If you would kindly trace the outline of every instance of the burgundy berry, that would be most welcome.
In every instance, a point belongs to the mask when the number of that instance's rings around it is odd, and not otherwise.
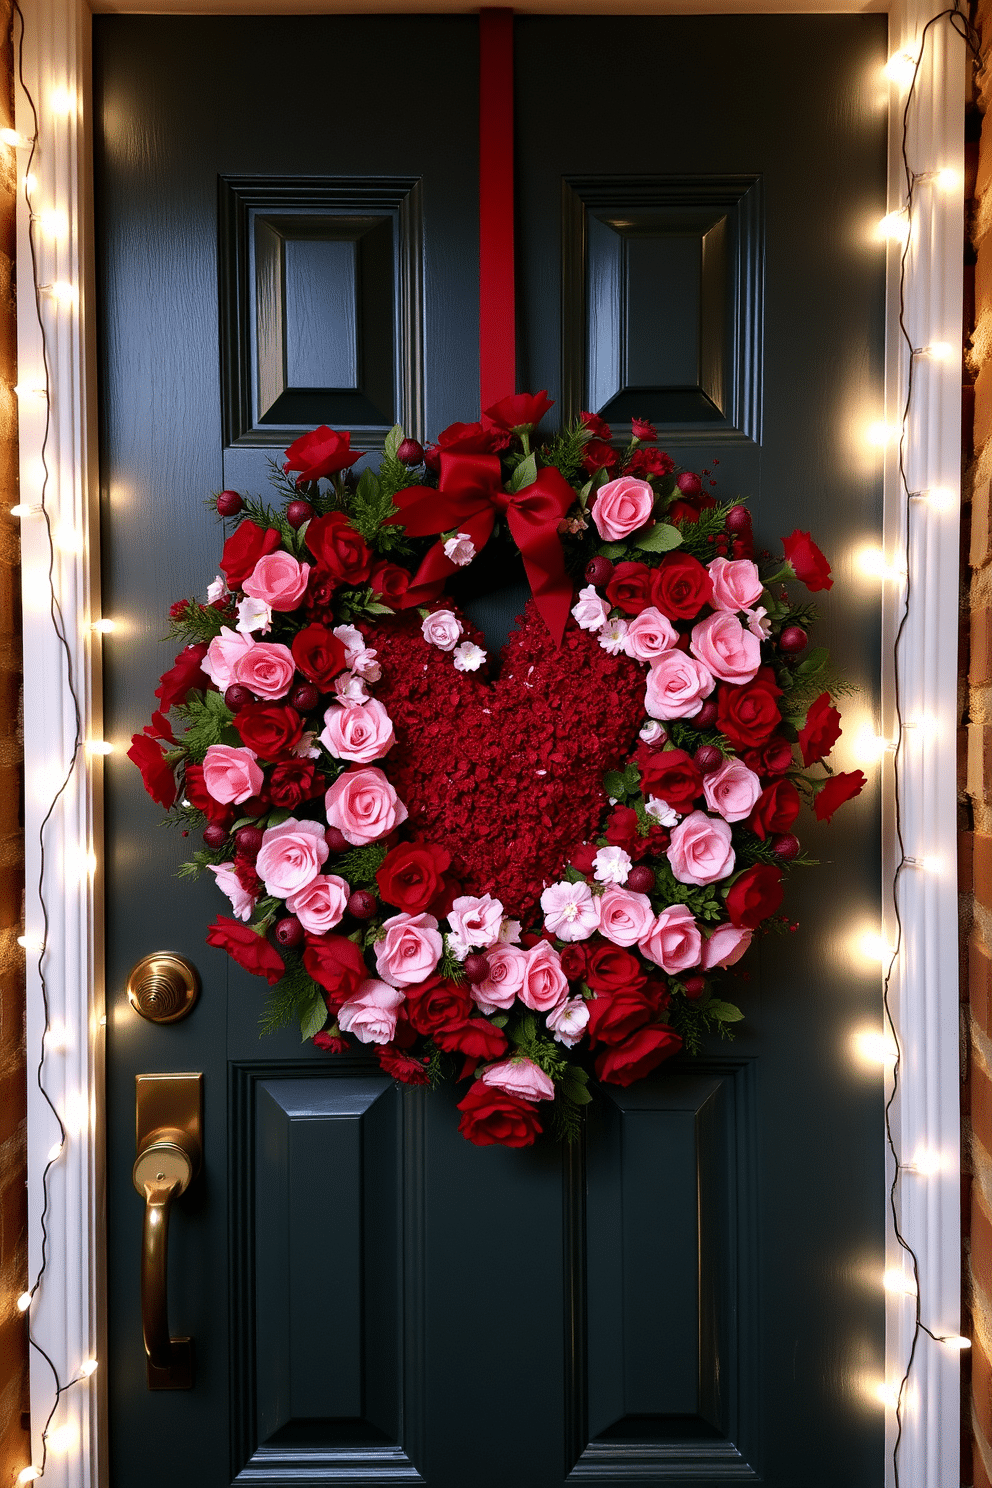
[[[424,463],[424,449],[420,442],[411,438],[405,438],[397,448],[396,457],[401,464],[412,468],[417,467]]]
[[[248,799],[240,805],[244,814],[256,818],[266,814],[269,810],[271,806],[271,801],[256,796]]]
[[[698,729],[708,728],[716,721],[718,714],[718,709],[715,701],[705,701],[700,711],[693,717],[686,720]]]
[[[802,652],[808,644],[808,638],[806,633],[800,626],[792,625],[783,629],[779,638],[779,650],[789,654],[794,654]]]
[[[695,752],[693,757],[696,765],[700,772],[705,775],[711,773],[720,767],[723,759],[721,751],[714,745],[702,745]]]
[[[242,497],[236,492],[232,490],[224,490],[218,496],[216,502],[216,510],[221,517],[234,517],[243,509],[244,503]]]
[[[367,890],[358,889],[352,892],[347,902],[347,912],[356,919],[367,920],[376,913],[377,903],[375,895]]]
[[[750,531],[752,523],[751,514],[746,507],[738,505],[730,508],[726,514],[725,525],[727,530],[734,533],[745,533]]]
[[[286,520],[296,531],[315,515],[314,507],[307,501],[302,499],[295,499],[288,504],[286,511]]]
[[[585,577],[593,586],[602,587],[609,583],[614,571],[614,564],[603,556],[596,556],[591,559],[585,568]]]
[[[296,685],[289,696],[289,702],[292,707],[301,713],[308,713],[317,707],[320,695],[316,687],[308,683]]]
[[[203,839],[206,846],[212,849],[220,848],[225,842],[228,836],[227,830],[217,822],[210,822],[203,830]]]
[[[338,853],[348,850],[349,844],[341,831],[335,827],[329,825],[325,831],[325,840],[331,852]]]
[[[431,445],[425,448],[424,457],[424,462],[428,470],[437,473],[440,471],[440,448],[436,445]]]
[[[790,861],[796,858],[800,850],[801,844],[794,834],[782,834],[773,838],[771,844],[772,850],[775,856],[785,861]]]
[[[702,490],[702,484],[699,474],[687,471],[679,475],[676,482],[679,491],[684,495],[692,496],[699,495]]]
[[[235,840],[239,851],[247,857],[252,857],[256,856],[261,847],[263,839],[263,832],[260,827],[247,825],[240,828],[235,835]]]
[[[232,713],[238,713],[248,704],[256,701],[255,696],[249,689],[239,684],[233,684],[225,690],[224,699],[225,703]]]
[[[466,957],[464,964],[465,975],[470,983],[477,984],[483,981],[488,977],[490,966],[488,957],[482,953],[473,953]]]
[[[655,872],[645,864],[639,864],[630,869],[626,882],[625,887],[632,892],[641,893],[649,893],[655,886]]]
[[[706,985],[705,980],[702,976],[693,976],[686,979],[684,983],[685,993],[688,998],[695,999],[702,995],[705,990]]]
[[[300,920],[294,915],[290,915],[279,920],[274,927],[274,934],[277,941],[282,947],[292,947],[300,945],[304,938],[304,931]]]

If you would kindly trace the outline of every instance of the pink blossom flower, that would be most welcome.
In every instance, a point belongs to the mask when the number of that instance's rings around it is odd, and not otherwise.
[[[444,651],[452,651],[463,633],[463,626],[451,610],[441,609],[431,613],[424,619],[421,629],[426,641]]]
[[[729,759],[718,769],[704,776],[703,782],[705,798],[710,810],[717,813],[729,822],[741,821],[749,816],[761,793],[762,788],[760,778],[739,759]]]
[[[362,1043],[386,1044],[395,1036],[398,1009],[405,999],[405,994],[378,980],[371,978],[360,983],[354,997],[342,1005],[336,1018],[342,1032],[350,1032]]]
[[[363,706],[368,700],[371,695],[364,679],[353,673],[347,672],[342,672],[334,680],[334,691],[338,701],[344,706]]]
[[[207,674],[222,693],[233,683],[233,668],[237,660],[257,644],[249,635],[240,634],[223,625],[219,635],[213,638],[201,663],[201,669]]]
[[[384,706],[373,698],[361,706],[342,706],[334,703],[324,714],[325,725],[319,739],[332,756],[362,764],[367,764],[386,755],[395,743],[393,724]]]
[[[265,633],[271,630],[272,610],[263,600],[249,597],[242,600],[237,607],[237,631],[245,635],[249,635],[254,632]]]
[[[373,683],[381,679],[382,670],[377,658],[377,650],[373,648],[367,648],[359,651],[355,656],[351,664],[354,673],[365,681]]]
[[[699,810],[694,810],[672,831],[670,844],[666,853],[674,875],[679,882],[703,885],[715,882],[726,877],[733,871],[735,855],[731,842],[732,828],[726,821],[714,818]]]
[[[696,716],[715,685],[712,674],[699,660],[678,650],[670,650],[658,657],[648,674],[646,685],[645,710],[652,718],[667,720]]]
[[[469,535],[463,532],[459,532],[443,543],[443,552],[445,557],[456,566],[464,566],[470,563],[476,555],[475,545]]]
[[[631,476],[623,476],[602,486],[596,495],[591,516],[603,540],[607,542],[621,541],[646,524],[653,510],[655,495],[649,483]]]
[[[512,1007],[522,985],[527,962],[525,952],[517,946],[498,943],[485,951],[490,968],[487,977],[477,984],[470,984],[470,995],[484,1013],[489,1014],[499,1009],[506,1010]]]
[[[599,645],[609,654],[615,656],[622,653],[626,654],[626,641],[628,630],[628,623],[625,619],[618,617],[607,621],[599,634]]]
[[[589,1021],[589,1012],[587,1004],[580,995],[568,999],[548,1014],[546,1021],[548,1029],[553,1033],[554,1039],[567,1047],[572,1047],[581,1039]]]
[[[659,913],[648,933],[639,943],[642,953],[669,974],[674,975],[700,963],[702,936],[691,912],[685,905],[676,904],[666,908]]]
[[[468,948],[487,948],[498,941],[504,913],[503,903],[487,894],[480,896],[460,896],[454,899],[448,915],[448,922],[455,937]]]
[[[466,641],[458,645],[453,651],[453,662],[455,669],[464,672],[478,670],[485,661],[488,653],[476,644]]]
[[[598,850],[594,859],[594,876],[597,882],[604,884],[625,884],[632,865],[632,858],[619,846],[608,846]]]
[[[600,901],[600,933],[613,944],[627,948],[639,942],[647,934],[654,917],[648,895],[612,885],[605,892]]]
[[[760,642],[748,631],[744,629],[736,615],[726,611],[717,611],[694,625],[690,645],[692,652],[715,677],[742,685],[754,679],[761,665]]]
[[[572,608],[571,613],[579,627],[590,632],[598,631],[607,621],[609,614],[609,607],[599,594],[594,586],[590,585],[579,590],[579,599]]]
[[[748,928],[735,926],[729,923],[724,923],[717,926],[708,937],[703,939],[701,962],[703,969],[707,970],[717,967],[728,967],[734,965],[745,954],[752,940],[753,931]]]
[[[345,648],[345,660],[347,668],[352,669],[355,661],[365,648],[365,639],[360,630],[352,625],[342,624],[333,628],[332,634],[341,641]]]
[[[286,899],[287,909],[296,915],[305,930],[316,935],[324,934],[336,926],[342,920],[350,893],[350,886],[344,879],[335,874],[325,875],[319,874],[299,891]]]
[[[329,851],[321,824],[310,820],[298,820],[291,817],[278,825],[265,830],[256,862],[256,872],[265,884],[267,893],[277,898],[286,899],[300,891],[316,877],[327,858]]]
[[[295,661],[289,648],[282,644],[262,642],[248,646],[240,656],[236,657],[231,670],[233,682],[247,688],[260,698],[272,701],[286,696],[292,684],[296,669]]]
[[[233,860],[219,865],[207,864],[208,869],[215,874],[217,887],[230,899],[234,917],[246,922],[250,919],[257,901],[256,896],[244,889],[235,874]]]
[[[758,638],[759,642],[768,638],[772,629],[771,623],[767,616],[767,612],[763,606],[756,609],[745,611],[748,628],[751,634]]]
[[[223,576],[218,574],[212,582],[207,586],[206,599],[208,604],[212,604],[224,598],[229,592],[227,588],[226,580]]]
[[[643,725],[639,732],[639,739],[648,744],[665,743],[668,736],[667,732],[657,720],[651,719]]]
[[[288,552],[277,551],[260,558],[251,574],[242,585],[245,594],[264,603],[274,611],[290,611],[298,605],[306,590],[310,571],[310,565],[299,561]]]
[[[401,913],[383,921],[385,936],[375,946],[376,963],[380,976],[391,985],[399,987],[411,986],[424,980],[434,972],[443,950],[443,943],[436,918],[426,913],[415,914]]]
[[[521,1055],[515,1055],[485,1069],[480,1078],[487,1085],[524,1099],[537,1100],[554,1099],[554,1083],[531,1059]]]
[[[328,824],[337,827],[352,847],[364,845],[386,835],[407,818],[407,810],[383,772],[373,766],[353,771],[348,771],[337,778],[324,797]]]
[[[247,748],[222,745],[212,745],[207,748],[203,764],[203,778],[206,789],[213,799],[224,804],[240,804],[261,791],[264,781],[263,771],[257,764],[255,754]]]
[[[599,901],[594,897],[588,884],[584,882],[571,883],[562,881],[545,888],[541,896],[541,906],[545,914],[545,928],[560,939],[569,942],[585,940],[597,929],[599,922]]]
[[[645,813],[660,825],[669,828],[675,826],[679,820],[679,813],[669,806],[664,799],[649,795],[645,807]]]
[[[568,981],[562,970],[558,953],[547,941],[541,940],[525,953],[526,961],[519,997],[525,1005],[535,1011],[548,1012],[566,999],[569,991]]]
[[[632,658],[652,664],[660,656],[674,647],[678,639],[678,634],[668,618],[653,606],[648,606],[629,621],[626,639],[627,652]]]
[[[756,565],[749,559],[729,560],[725,557],[716,557],[706,567],[713,583],[713,608],[734,612],[747,610],[761,595],[763,587]]]

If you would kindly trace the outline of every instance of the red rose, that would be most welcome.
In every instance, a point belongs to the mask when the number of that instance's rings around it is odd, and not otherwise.
[[[809,707],[804,725],[798,735],[804,766],[808,767],[820,761],[829,754],[841,733],[840,714],[831,701],[829,693],[823,692]]]
[[[459,1123],[459,1130],[463,1136],[476,1145],[500,1145],[516,1148],[532,1145],[541,1129],[536,1107],[531,1103],[497,1089],[487,1086],[481,1079],[475,1081],[457,1108],[464,1113]]]
[[[788,537],[783,539],[783,546],[786,562],[790,564],[797,578],[812,592],[831,589],[833,583],[830,566],[824,555],[808,534],[797,529]]]
[[[867,782],[862,770],[831,775],[817,791],[814,804],[815,813],[818,820],[828,822],[840,805],[859,794]]]
[[[270,985],[275,985],[285,973],[284,962],[267,940],[248,925],[227,916],[219,916],[214,924],[209,927],[206,939],[208,944],[222,948],[240,965],[252,974],[264,976]]]
[[[628,987],[612,993],[600,993],[586,1005],[589,1011],[588,1035],[591,1041],[597,1041],[610,1045],[622,1043],[633,1031],[647,1022],[656,1012],[638,987]]]
[[[739,749],[748,749],[760,746],[766,742],[782,719],[775,700],[781,693],[769,668],[763,668],[752,682],[742,687],[730,684],[720,684],[717,691],[718,714],[717,721],[719,729]]]
[[[172,769],[165,761],[159,745],[147,734],[135,734],[126,756],[140,769],[145,790],[155,802],[165,809],[171,808],[176,798],[176,785]]]
[[[214,799],[207,790],[205,785],[202,765],[187,762],[184,772],[184,794],[192,806],[203,813],[212,821],[233,820],[229,806]]]
[[[500,429],[516,433],[533,431],[541,421],[544,415],[553,405],[553,400],[548,399],[544,390],[535,395],[523,394],[512,395],[503,399],[484,412],[483,418]]]
[[[214,688],[213,682],[201,668],[201,663],[209,648],[204,644],[189,645],[176,656],[174,666],[162,676],[154,694],[160,699],[160,711],[166,713],[177,703],[183,703],[192,689],[201,692]]]
[[[450,854],[446,849],[430,844],[402,843],[388,852],[376,874],[376,878],[382,898],[402,911],[414,914],[424,911],[441,892],[444,885],[444,874],[450,863]]]
[[[343,936],[330,934],[321,936],[308,934],[303,954],[304,966],[309,975],[324,989],[329,1010],[335,1013],[340,1005],[356,992],[358,987],[369,975],[361,952],[355,943]]]
[[[350,450],[350,432],[338,431],[323,425],[294,441],[286,451],[285,472],[298,471],[296,486],[330,476],[349,467],[362,457],[363,452]]]
[[[609,472],[615,470],[619,462],[619,452],[610,444],[599,438],[593,438],[586,443],[583,450],[583,464],[586,471],[591,474],[602,468]]]
[[[662,563],[652,574],[651,600],[661,613],[671,619],[694,619],[703,606],[711,603],[713,595],[712,582],[707,571],[697,559],[687,554],[674,554],[665,558]]]
[[[295,634],[292,640],[291,649],[296,666],[307,679],[325,691],[330,690],[334,678],[346,669],[345,646],[324,624],[311,623]]]
[[[343,512],[333,512],[311,520],[306,531],[306,544],[320,566],[343,584],[354,585],[365,582],[369,578],[372,555],[362,536],[352,525],[348,517]]]
[[[774,775],[784,773],[793,764],[793,750],[790,742],[780,737],[774,737],[760,748],[748,751],[744,757],[744,763],[758,775]]]
[[[579,417],[583,425],[595,438],[608,441],[612,438],[610,426],[598,415],[590,412],[582,412]]]
[[[625,1087],[645,1076],[665,1059],[675,1054],[682,1046],[682,1038],[667,1025],[652,1025],[637,1029],[625,1043],[605,1049],[595,1060],[595,1072],[598,1079],[604,1082],[618,1084]]]
[[[599,849],[594,843],[583,843],[571,856],[570,865],[583,875],[591,874],[594,869],[595,858]]]
[[[656,449],[636,448],[624,468],[624,474],[643,478],[650,476],[663,477],[671,473],[674,467],[674,463],[668,454]]]
[[[347,1039],[340,1035],[334,1035],[324,1031],[320,1031],[312,1036],[311,1042],[317,1048],[329,1053],[344,1053],[348,1051],[349,1045]]]
[[[653,425],[646,419],[632,418],[631,423],[633,437],[643,441],[653,441],[657,439],[657,432]]]
[[[435,1030],[433,1036],[438,1047],[447,1052],[459,1052],[471,1059],[491,1061],[500,1058],[506,1051],[508,1046],[505,1034],[484,1017],[472,1016],[455,1023],[446,1025]]]
[[[624,806],[616,806],[607,822],[605,833],[608,844],[621,847],[628,851],[639,837],[637,813],[631,808]]]
[[[764,789],[753,810],[748,824],[755,833],[764,840],[768,835],[785,832],[792,826],[800,812],[802,798],[792,782],[781,777]]]
[[[588,949],[584,944],[571,943],[564,945],[560,953],[561,968],[565,976],[571,981],[584,980],[586,972],[588,957]]]
[[[484,428],[481,422],[471,423],[455,422],[439,434],[436,447],[440,451],[452,453],[492,453],[494,446],[493,432]]]
[[[680,749],[675,748],[638,754],[638,762],[641,766],[641,786],[645,796],[651,795],[663,800],[674,810],[684,815],[691,808],[691,804],[703,791],[703,777],[690,755]]]
[[[604,944],[592,948],[589,955],[586,979],[591,987],[598,992],[616,992],[626,988],[642,989],[645,979],[642,965],[630,951],[610,944]]]
[[[302,802],[316,798],[326,792],[327,784],[324,776],[317,774],[313,760],[294,757],[281,762],[273,769],[268,786],[273,805],[288,810],[293,810]]]
[[[624,614],[632,616],[638,614],[651,603],[650,595],[651,587],[651,572],[646,565],[635,562],[622,562],[617,564],[606,590],[606,596],[611,605],[620,609]]]
[[[405,1010],[409,1022],[418,1033],[425,1035],[433,1035],[443,1028],[461,1022],[469,1017],[473,1009],[473,1004],[467,988],[450,981],[434,977],[422,983],[408,988]]]
[[[224,544],[220,565],[226,576],[229,589],[240,588],[245,578],[249,577],[260,558],[276,551],[281,547],[281,535],[276,528],[261,528],[250,519],[244,519]]]
[[[380,596],[382,601],[394,609],[402,609],[407,607],[404,601],[411,582],[411,575],[407,570],[398,565],[385,561],[381,561],[372,568],[369,581],[371,589]]]
[[[781,868],[768,864],[759,864],[743,872],[732,884],[726,898],[727,911],[734,926],[755,929],[765,919],[779,908],[783,897],[783,877]]]
[[[301,716],[289,706],[270,703],[247,704],[235,717],[234,725],[241,737],[243,744],[264,760],[275,760],[289,753],[300,741],[303,732]]]

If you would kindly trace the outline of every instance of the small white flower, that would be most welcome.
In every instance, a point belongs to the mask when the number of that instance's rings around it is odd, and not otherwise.
[[[368,699],[370,695],[363,679],[351,673],[345,672],[338,675],[334,680],[334,690],[339,701],[345,705],[363,705]]]
[[[454,959],[460,962],[464,961],[472,950],[472,946],[453,933],[447,932],[444,937],[446,947]]]
[[[464,566],[470,563],[476,555],[476,548],[471,538],[465,533],[459,532],[454,536],[448,539],[443,546],[444,555],[449,561],[458,566]]]
[[[545,914],[545,928],[562,940],[568,942],[585,940],[598,928],[600,915],[600,900],[593,896],[587,883],[583,881],[574,883],[563,881],[545,888],[541,896],[541,906]]]
[[[609,607],[599,595],[595,587],[590,585],[580,590],[578,602],[572,607],[571,613],[580,628],[593,632],[601,629],[608,619]]]
[[[660,722],[652,719],[645,723],[639,733],[640,739],[646,744],[664,743],[668,738],[667,732]]]
[[[298,743],[290,752],[297,757],[314,759],[319,757],[320,751],[315,742],[317,736],[315,731],[305,731]]]
[[[499,944],[515,945],[519,944],[521,931],[521,921],[507,917],[503,920],[500,930],[498,940]]]
[[[380,665],[376,660],[377,652],[374,648],[359,650],[349,662],[349,664],[356,675],[368,682],[374,683],[380,679],[382,674]]]
[[[594,859],[594,876],[598,883],[623,885],[626,881],[632,866],[632,858],[619,846],[609,846],[599,850]]]
[[[217,575],[215,579],[208,585],[207,592],[207,603],[212,604],[217,601],[223,599],[228,592],[226,581],[222,575]]]
[[[554,1039],[567,1047],[573,1047],[582,1036],[589,1022],[589,1009],[583,998],[579,996],[570,998],[549,1013],[547,1017],[547,1026],[553,1033]]]
[[[626,654],[626,639],[628,628],[628,621],[619,618],[608,621],[603,628],[599,637],[599,645],[611,655],[615,656],[622,653]]]
[[[484,649],[473,643],[466,641],[457,646],[453,653],[454,668],[464,672],[477,670],[486,659],[487,653]]]
[[[255,632],[265,633],[271,628],[272,610],[263,600],[247,597],[238,604],[238,620],[236,628],[238,632],[246,635]]]
[[[679,814],[662,799],[653,796],[649,796],[645,809],[647,815],[651,817],[660,825],[664,827],[674,827],[680,819]]]
[[[354,626],[343,624],[333,628],[332,634],[341,641],[345,648],[345,657],[347,666],[352,669],[356,657],[360,655],[365,649],[365,640],[361,632]]]
[[[767,618],[767,613],[764,607],[759,607],[753,610],[745,610],[749,632],[760,640],[767,639],[771,632],[771,623]]]

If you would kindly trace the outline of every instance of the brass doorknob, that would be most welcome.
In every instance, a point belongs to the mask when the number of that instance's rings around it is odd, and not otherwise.
[[[155,1023],[171,1023],[187,1016],[197,1001],[200,989],[199,974],[190,962],[175,953],[160,951],[148,955],[135,965],[129,976],[126,989],[129,1003],[140,1016]]]

